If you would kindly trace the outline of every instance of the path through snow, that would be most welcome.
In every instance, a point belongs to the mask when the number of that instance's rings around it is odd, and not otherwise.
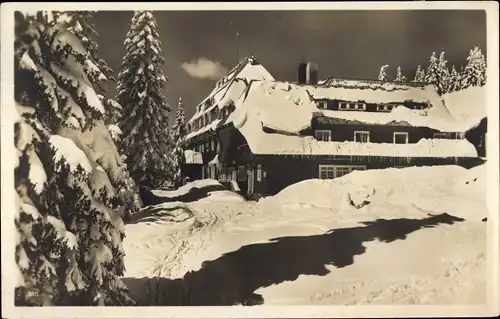
[[[308,181],[293,185],[278,195],[256,202],[247,202],[237,195],[226,191],[211,192],[208,197],[187,203],[173,202],[147,207],[146,216],[126,226],[125,248],[127,269],[124,280],[139,305],[317,304],[422,304],[481,303],[485,301],[486,273],[485,267],[486,223],[480,220],[486,215],[484,203],[484,168],[468,170],[453,166],[441,168],[413,168],[401,175],[402,170],[364,172],[333,181]],[[368,199],[369,204],[357,210],[348,202]],[[406,188],[396,182],[413,178],[413,183]],[[316,188],[305,197],[304,189]]]

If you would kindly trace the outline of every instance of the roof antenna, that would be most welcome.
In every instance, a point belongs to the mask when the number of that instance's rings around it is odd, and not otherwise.
[[[237,32],[236,35],[236,64],[240,63],[239,62],[239,32]]]

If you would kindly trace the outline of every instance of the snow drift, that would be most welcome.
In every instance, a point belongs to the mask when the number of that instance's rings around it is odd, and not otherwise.
[[[454,118],[461,123],[468,129],[472,128],[478,125],[481,120],[487,116],[487,108],[486,101],[487,97],[486,92],[486,87],[471,86],[471,87],[458,91],[446,94],[442,97],[447,108]]]
[[[369,209],[375,207],[380,210],[397,205],[410,208],[406,210],[391,210],[391,214],[407,213],[417,208],[427,212],[445,213],[462,218],[480,220],[487,217],[486,198],[486,191],[484,187],[486,183],[486,169],[484,165],[468,170],[459,166],[448,166],[412,167],[401,169],[392,168],[388,169],[361,171],[355,171],[342,177],[331,180],[322,180],[316,179],[306,180],[290,186],[281,191],[276,196],[264,199],[263,202],[273,202],[281,204],[299,203],[332,209]],[[372,212],[378,216],[378,212]],[[389,217],[401,217],[392,215]]]

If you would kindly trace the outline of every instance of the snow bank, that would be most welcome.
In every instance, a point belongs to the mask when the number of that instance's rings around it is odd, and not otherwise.
[[[206,187],[215,186],[224,187],[218,181],[210,179],[205,179],[201,180],[197,180],[188,183],[177,189],[172,191],[156,190],[152,190],[152,193],[155,195],[168,198],[173,198],[185,195],[190,192],[194,188],[202,188]]]
[[[353,208],[377,210],[377,214],[384,210],[392,217],[401,217],[401,214],[414,214],[416,208],[424,211],[438,213],[445,213],[462,218],[480,220],[488,215],[487,211],[484,186],[486,182],[485,175],[486,170],[485,165],[480,166],[470,170],[457,166],[447,166],[396,168],[378,170],[356,171],[337,179],[329,180],[311,179],[289,186],[273,197],[265,198],[263,202],[285,205],[292,203],[306,203],[313,206],[344,210]]]
[[[470,87],[465,89],[443,95],[443,99],[446,106],[449,111],[454,118],[465,126],[467,129],[472,128],[479,124],[480,121],[487,116],[486,96],[486,87]]]
[[[188,164],[203,164],[202,156],[200,152],[196,152],[192,150],[186,150],[184,151],[185,159],[185,163]]]
[[[244,117],[246,121],[237,127],[245,137],[253,154],[308,155],[339,155],[417,157],[477,157],[477,152],[473,145],[466,140],[428,140],[424,139],[414,144],[360,143],[351,141],[341,142],[329,142],[319,141],[309,136],[294,136],[278,134],[267,134],[262,129],[263,125],[290,133],[297,133],[310,125],[310,120],[314,112],[319,111],[308,95],[304,88],[285,83],[261,81],[253,84],[247,96],[237,101],[235,110],[228,118],[228,122]],[[351,112],[359,114],[363,112]]]

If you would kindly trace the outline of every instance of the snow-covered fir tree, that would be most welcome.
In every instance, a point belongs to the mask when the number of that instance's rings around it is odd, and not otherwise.
[[[423,69],[422,70],[421,65],[418,65],[415,73],[414,78],[412,82],[424,82],[425,80],[425,73]]]
[[[173,180],[175,185],[179,187],[182,183],[182,166],[185,162],[185,158],[183,146],[182,144],[186,135],[185,118],[185,113],[182,96],[178,101],[175,121],[172,127],[172,138],[175,144],[173,152],[174,156],[174,160],[173,164],[174,170],[174,176]]]
[[[433,52],[429,60],[429,64],[425,73],[424,82],[429,84],[433,84],[436,85],[437,81],[437,76],[438,70],[437,72],[438,66],[438,60],[435,52]]]
[[[117,125],[121,118],[121,105],[112,99],[108,98],[102,83],[109,80],[115,82],[117,80],[112,76],[113,71],[108,65],[106,61],[99,56],[99,47],[97,41],[98,33],[92,23],[96,11],[77,11],[73,12],[56,12],[56,15],[62,17],[68,28],[80,41],[89,54],[84,64],[84,70],[87,77],[96,92],[105,110],[103,119],[113,140],[117,146],[120,154],[122,152],[121,141],[121,131]],[[139,209],[142,204],[136,199],[139,197],[138,190],[130,176],[126,163],[124,162],[120,168],[122,178],[117,179],[118,184],[114,185],[120,195],[122,202],[126,206],[124,210],[124,217],[128,218]]]
[[[172,174],[171,146],[173,145],[168,128],[168,113],[172,110],[161,92],[167,81],[162,69],[164,59],[161,54],[161,45],[154,16],[150,11],[136,11],[133,16],[130,29],[124,42],[126,53],[122,61],[121,71],[118,77],[117,101],[123,107],[120,125],[123,139],[122,144],[132,176],[137,183],[150,187],[157,187],[171,180]]]
[[[124,206],[116,192],[114,185],[119,184],[122,177],[119,168],[122,164],[115,146],[102,120],[105,112],[86,70],[87,66],[95,59],[79,38],[74,27],[79,13],[41,12],[26,14],[16,11],[15,18],[14,92],[16,103],[11,105],[13,113],[17,115],[15,122],[15,147],[17,151],[15,168],[16,210],[15,223],[18,235],[16,241],[15,258],[19,271],[19,278],[15,293],[15,305],[124,305],[133,304],[121,279],[124,270],[122,241],[125,235],[121,216]]]
[[[449,93],[452,92],[458,91],[462,89],[461,82],[461,76],[456,69],[455,65],[453,65],[450,74],[447,92]]]
[[[387,74],[387,70],[389,66],[390,65],[383,65],[380,69],[379,74],[377,79],[380,81],[387,81],[388,77]]]
[[[486,60],[480,48],[476,46],[472,49],[471,49],[467,58],[467,63],[462,74],[462,88],[466,88],[472,86],[484,86],[486,83]]]
[[[396,77],[394,81],[399,82],[407,82],[407,78],[402,74],[402,71],[400,66],[398,66],[397,71]]]
[[[435,85],[439,94],[442,94],[447,93],[450,83],[450,75],[449,70],[447,66],[447,61],[445,57],[445,53],[441,52],[438,60],[436,72],[436,81]]]

